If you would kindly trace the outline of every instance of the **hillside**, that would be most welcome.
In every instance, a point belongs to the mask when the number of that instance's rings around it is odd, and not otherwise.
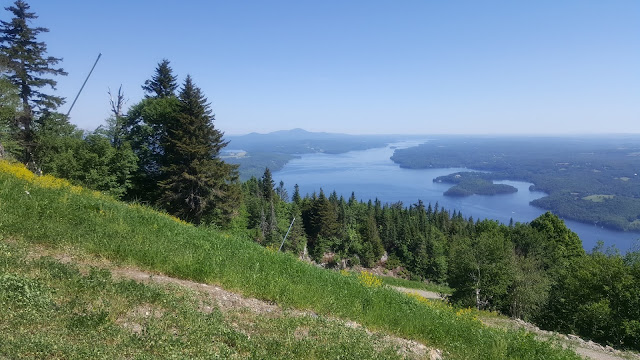
[[[572,353],[560,350],[549,343],[537,342],[533,335],[522,331],[505,331],[488,328],[475,319],[447,307],[409,297],[387,288],[364,283],[362,279],[316,268],[289,255],[273,252],[235,234],[208,228],[192,226],[143,206],[121,203],[103,195],[70,185],[65,181],[48,176],[36,177],[21,166],[1,162],[0,171],[0,235],[5,248],[10,238],[32,244],[39,244],[56,249],[68,247],[114,262],[193,281],[218,285],[243,295],[272,302],[284,308],[312,311],[317,314],[356,322],[370,329],[417,341],[431,348],[443,349],[447,358],[460,359],[482,358],[561,359],[577,358]],[[73,306],[81,325],[101,324],[113,329],[118,315],[100,311],[93,302],[59,303],[46,301],[41,304],[46,311],[56,311],[62,306]],[[3,284],[16,277],[27,295],[36,290],[44,294],[55,294],[37,276],[49,277],[46,272],[34,269],[23,275],[16,275],[5,259],[2,269]],[[55,344],[41,341],[37,332],[32,337],[20,338],[13,349],[37,348],[46,353],[55,353]],[[31,312],[16,313],[18,323],[28,322]],[[104,276],[99,272],[86,280],[100,285]],[[91,299],[107,305],[108,300],[100,295],[102,300]],[[16,326],[3,321],[3,329]],[[53,321],[50,326],[57,329]]]

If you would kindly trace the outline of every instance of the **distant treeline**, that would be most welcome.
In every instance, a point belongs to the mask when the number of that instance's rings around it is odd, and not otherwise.
[[[515,180],[535,183],[534,190],[545,191],[549,196],[531,202],[536,206],[550,210],[563,217],[599,225],[618,230],[640,231],[640,176],[640,138],[631,137],[588,138],[442,138],[412,148],[395,150],[392,160],[407,168],[435,168],[462,167],[491,172],[487,173],[457,173],[439,179],[445,182],[454,182],[470,178],[488,180]],[[461,185],[457,185],[468,192],[474,192]]]

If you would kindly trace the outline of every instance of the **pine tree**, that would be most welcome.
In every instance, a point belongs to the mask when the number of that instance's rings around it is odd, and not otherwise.
[[[278,187],[276,189],[276,193],[281,200],[285,202],[288,202],[289,200],[288,193],[284,185],[284,182],[281,180],[279,183]]]
[[[44,55],[47,51],[46,43],[37,41],[37,36],[41,33],[50,31],[45,27],[30,27],[28,22],[38,18],[34,12],[29,12],[30,6],[22,0],[16,0],[13,6],[5,7],[15,16],[8,22],[0,21],[0,57],[6,66],[5,71],[9,80],[19,88],[19,95],[22,105],[22,112],[17,118],[17,124],[20,131],[20,141],[25,148],[23,162],[30,162],[34,146],[33,133],[34,118],[42,113],[54,110],[64,102],[64,98],[43,93],[39,89],[48,86],[55,90],[57,82],[52,79],[43,77],[43,75],[68,75],[62,68],[54,68],[62,59]]]
[[[299,185],[297,184],[295,184],[294,189],[294,193],[292,197],[292,202],[296,203],[294,204],[299,204],[301,200],[301,198],[299,190]]]
[[[299,256],[303,254],[307,242],[306,235],[303,224],[302,214],[300,209],[296,203],[292,203],[290,210],[291,215],[295,220],[292,226],[288,236],[284,244],[284,250],[292,252]]]
[[[141,87],[155,96],[147,95],[145,99],[132,107],[124,120],[124,126],[125,140],[130,143],[133,150],[138,159],[139,166],[132,180],[133,184],[132,188],[127,194],[130,199],[137,199],[154,203],[159,199],[158,183],[166,178],[162,171],[162,167],[169,166],[166,162],[165,149],[168,142],[168,128],[177,116],[180,103],[174,93],[177,86],[175,82],[176,78],[168,64],[168,60],[163,60],[156,69],[152,79],[146,81],[146,86]]]
[[[146,97],[164,98],[174,96],[178,87],[177,82],[177,76],[173,75],[173,69],[169,66],[170,62],[166,59],[164,59],[157,65],[156,71],[151,80],[146,80],[142,88],[144,90],[152,96],[146,95]]]
[[[274,183],[271,172],[269,168],[265,168],[265,170],[262,179],[262,194],[263,198],[267,203],[273,200],[274,184]]]
[[[174,122],[167,125],[168,140],[165,151],[167,165],[162,169],[167,178],[160,182],[162,194],[158,203],[171,213],[185,220],[200,224],[204,219],[224,224],[228,222],[237,209],[241,192],[238,182],[237,165],[231,165],[224,162],[219,158],[219,153],[228,143],[223,140],[223,133],[214,127],[213,122],[214,118],[206,99],[199,88],[195,86],[190,76],[187,77],[179,96],[179,111]]]

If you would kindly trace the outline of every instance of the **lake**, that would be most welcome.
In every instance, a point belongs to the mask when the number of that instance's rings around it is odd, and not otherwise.
[[[473,216],[474,219],[494,219],[507,224],[512,217],[515,222],[529,222],[546,211],[532,206],[528,202],[546,195],[541,192],[529,191],[530,183],[515,181],[503,181],[497,182],[512,185],[518,189],[517,193],[488,196],[476,195],[465,197],[446,197],[442,194],[452,185],[432,182],[436,177],[467,169],[456,168],[424,169],[404,169],[390,160],[395,148],[403,148],[417,145],[425,141],[407,141],[380,148],[336,154],[315,153],[302,155],[286,164],[282,170],[272,173],[277,186],[282,179],[289,193],[292,194],[294,185],[298,183],[302,196],[316,192],[322,187],[327,197],[333,190],[347,199],[353,191],[358,199],[366,201],[377,198],[383,202],[394,203],[401,200],[406,207],[417,202],[418,198],[433,205],[437,203],[449,211],[461,211],[464,217]],[[606,246],[614,245],[624,253],[632,248],[637,250],[640,240],[640,234],[610,230],[569,220],[564,220],[568,227],[579,235],[586,250],[591,250],[599,240],[603,240]]]

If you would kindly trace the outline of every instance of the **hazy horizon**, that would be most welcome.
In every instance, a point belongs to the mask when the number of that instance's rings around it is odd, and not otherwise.
[[[475,133],[471,134],[461,133],[381,133],[355,133],[324,131],[313,131],[303,128],[289,128],[287,129],[279,129],[271,131],[261,132],[254,131],[243,133],[233,133],[225,132],[225,135],[230,136],[241,136],[253,134],[265,135],[277,132],[282,132],[300,130],[311,133],[322,133],[361,136],[410,136],[414,137],[425,136],[474,136],[483,137],[487,136],[506,137],[514,136],[515,137],[590,137],[603,136],[607,137],[630,136],[640,136],[640,132],[632,133],[581,133],[577,132],[571,133],[491,133]]]
[[[129,106],[143,98],[141,85],[152,76],[157,63],[167,57],[181,83],[189,73],[212,104],[217,127],[230,135],[295,128],[326,132],[372,134],[405,133],[441,134],[572,135],[577,132],[588,135],[640,133],[640,2],[633,0],[596,1],[570,0],[560,2],[547,0],[528,3],[496,0],[445,2],[423,1],[327,1],[314,3],[291,1],[203,2],[178,4],[168,1],[129,1],[92,2],[28,0],[32,11],[40,17],[31,24],[51,29],[38,39],[47,43],[49,56],[65,58],[61,65],[70,75],[58,78],[58,95],[65,96],[68,102],[59,109],[65,114],[99,52],[102,57],[72,112],[71,121],[82,128],[92,130],[109,116],[108,88],[116,92],[121,83]],[[14,1],[1,0],[2,8],[11,5]],[[0,19],[8,20],[10,14],[3,10]]]

